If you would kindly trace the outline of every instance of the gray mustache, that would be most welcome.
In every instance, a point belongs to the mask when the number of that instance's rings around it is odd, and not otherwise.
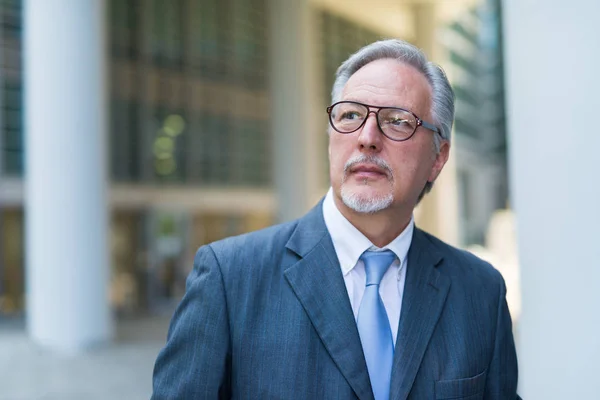
[[[388,178],[391,182],[394,179],[392,171],[390,167],[386,161],[376,156],[370,155],[359,155],[348,160],[344,167],[344,180],[350,170],[358,164],[370,164],[375,165],[382,170],[386,171]]]

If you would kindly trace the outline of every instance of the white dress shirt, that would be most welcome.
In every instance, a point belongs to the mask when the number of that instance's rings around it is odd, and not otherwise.
[[[391,250],[397,257],[383,276],[379,290],[390,324],[394,343],[396,343],[406,274],[407,254],[411,244],[414,227],[413,217],[403,232],[390,243],[382,248],[375,246],[355,227],[341,214],[334,202],[332,189],[330,188],[323,203],[323,213],[326,226],[331,236],[339,262],[356,321],[360,305],[365,290],[366,278],[364,263],[359,258],[365,250],[378,251]]]

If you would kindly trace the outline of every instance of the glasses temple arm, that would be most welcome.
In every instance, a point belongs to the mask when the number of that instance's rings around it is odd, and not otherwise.
[[[432,131],[437,133],[441,136],[442,136],[441,131],[435,126],[423,120],[420,120],[421,123],[419,124],[426,128]]]

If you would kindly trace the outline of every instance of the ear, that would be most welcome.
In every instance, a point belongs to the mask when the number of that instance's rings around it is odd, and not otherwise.
[[[435,158],[430,174],[428,178],[428,182],[434,182],[442,170],[447,161],[449,157],[450,145],[448,141],[445,140],[441,142],[440,149]]]

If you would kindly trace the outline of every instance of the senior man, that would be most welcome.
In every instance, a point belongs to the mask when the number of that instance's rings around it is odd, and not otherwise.
[[[153,399],[205,399],[228,398],[271,399],[517,399],[517,363],[504,281],[493,267],[465,251],[454,248],[415,227],[412,210],[429,190],[448,159],[455,98],[445,74],[415,47],[398,39],[372,43],[351,56],[337,71],[329,114],[329,152],[331,187],[324,199],[305,216],[295,221],[203,246],[197,252],[185,295],[172,320],[167,341],[155,364]]]

